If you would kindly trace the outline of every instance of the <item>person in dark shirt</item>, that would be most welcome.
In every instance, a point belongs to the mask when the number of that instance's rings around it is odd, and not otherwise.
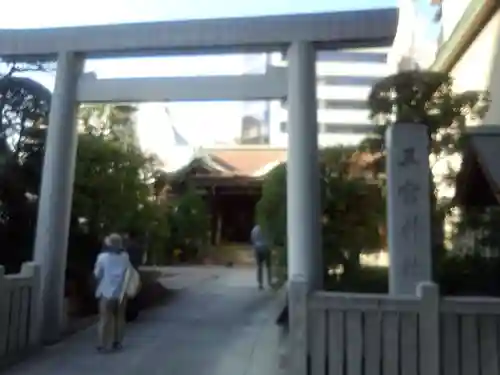
[[[126,242],[127,242],[126,246],[129,257],[132,264],[136,269],[140,266],[142,265],[142,261],[143,257],[142,247],[140,245],[136,235],[133,233],[129,233]]]
[[[251,242],[253,247],[256,259],[257,267],[257,277],[258,285],[259,289],[263,290],[263,269],[265,266],[267,273],[267,282],[269,287],[273,286],[272,285],[271,264],[271,252],[269,244],[265,235],[260,225],[256,224],[253,228],[250,235]]]

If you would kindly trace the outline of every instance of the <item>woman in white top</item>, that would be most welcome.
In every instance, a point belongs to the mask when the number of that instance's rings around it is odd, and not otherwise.
[[[124,251],[123,242],[121,236],[117,234],[111,234],[105,240],[105,250],[98,255],[94,270],[94,275],[97,281],[96,297],[99,303],[98,343],[98,350],[102,352],[110,347],[117,350],[122,348],[122,342],[124,335],[126,300],[124,291],[126,278],[127,269],[131,266],[128,254]]]

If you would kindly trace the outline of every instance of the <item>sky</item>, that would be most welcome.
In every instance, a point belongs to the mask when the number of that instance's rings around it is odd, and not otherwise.
[[[30,12],[23,12],[22,17],[1,17],[0,22],[0,29],[54,27],[195,19],[324,12],[360,9],[393,7],[397,6],[397,0],[352,0],[348,1],[330,0],[263,0],[243,1],[207,0],[87,0],[76,7],[74,1],[52,0],[23,0],[23,7]],[[242,107],[242,103],[220,103],[169,103],[170,117],[157,105],[144,106],[139,117],[139,136],[145,147],[159,153],[170,135],[162,122],[173,121],[188,140],[196,145],[235,138],[238,134]],[[95,72],[99,78],[108,78],[150,76],[184,76],[214,74],[243,74],[244,64],[241,56],[228,56],[181,57],[115,60],[93,60],[86,63],[85,70]],[[32,77],[52,89],[54,80],[53,74],[35,74]],[[419,0],[425,14],[428,10],[429,0]],[[11,1],[9,6],[16,5]]]
[[[392,7],[396,5],[396,0],[352,0],[348,1],[328,0],[272,0],[235,1],[217,0],[140,0],[88,0],[79,3],[84,5],[75,10],[75,1],[51,0],[23,0],[23,8],[31,10],[23,13],[22,17],[4,17],[0,22],[0,28],[32,28],[66,26],[106,24],[138,22],[197,19],[286,14],[307,13],[358,9]]]

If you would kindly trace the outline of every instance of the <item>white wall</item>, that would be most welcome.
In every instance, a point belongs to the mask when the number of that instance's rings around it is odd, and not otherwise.
[[[489,87],[492,71],[494,59],[498,45],[498,32],[500,17],[500,11],[493,18],[481,32],[452,70],[451,74],[454,79],[454,89],[459,92],[470,90],[483,90]]]
[[[492,19],[481,32],[452,70],[451,74],[454,79],[454,89],[457,93],[471,90],[480,91],[486,90],[490,92],[492,99],[490,110],[483,122],[489,124],[500,124],[500,58],[499,53],[500,41],[499,37],[500,33],[500,12],[497,12]],[[471,126],[479,123],[470,121]]]
[[[498,56],[500,17],[500,12],[497,12],[489,23],[482,30],[468,49],[453,68],[451,74],[454,80],[453,88],[455,92],[476,91],[486,90],[491,92],[493,100],[488,113],[484,121],[472,120],[467,121],[469,126],[479,125],[481,122],[489,124],[500,124],[500,61]],[[450,34],[453,28],[470,0],[446,0],[443,4],[443,18],[446,33]],[[461,162],[461,158],[457,156],[440,161],[433,170],[437,181],[439,181],[439,175],[447,172],[447,162],[452,162],[457,169]],[[443,184],[439,186],[439,195],[451,197],[456,192]]]
[[[453,31],[456,25],[462,16],[465,10],[471,1],[472,0],[442,0],[442,16],[441,20],[443,28],[443,41],[447,40]]]

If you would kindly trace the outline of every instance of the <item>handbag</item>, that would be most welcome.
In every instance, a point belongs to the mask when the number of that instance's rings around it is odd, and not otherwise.
[[[121,300],[123,300],[125,296],[130,299],[135,298],[138,294],[140,290],[141,286],[140,274],[133,266],[129,266],[126,272],[124,282],[124,287],[122,293]]]

